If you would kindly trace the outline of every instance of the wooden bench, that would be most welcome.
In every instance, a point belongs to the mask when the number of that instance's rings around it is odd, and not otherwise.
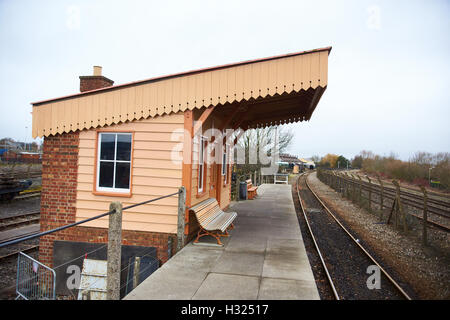
[[[217,240],[218,244],[221,245],[220,237],[229,237],[228,231],[234,228],[233,222],[237,215],[237,212],[226,212],[222,211],[216,199],[214,198],[210,198],[188,209],[196,214],[195,215],[200,225],[200,229],[194,243],[197,243],[199,239],[204,236],[209,235],[213,237]]]
[[[247,187],[247,198],[250,199],[250,200],[255,198],[257,194],[257,191],[258,187],[252,185],[252,181],[253,180],[249,179],[247,181],[246,179]]]

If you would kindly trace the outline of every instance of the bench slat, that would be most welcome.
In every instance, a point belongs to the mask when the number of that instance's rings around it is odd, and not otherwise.
[[[190,210],[194,212],[198,221],[202,228],[209,231],[220,230],[223,232],[225,231],[237,216],[237,212],[226,212],[222,211],[218,204],[217,200],[214,198],[210,198],[190,208]]]

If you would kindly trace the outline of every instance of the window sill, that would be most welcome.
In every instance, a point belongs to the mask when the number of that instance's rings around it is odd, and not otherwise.
[[[200,198],[206,195],[207,193],[208,192],[204,191],[200,193],[197,193],[196,198]]]
[[[132,195],[131,191],[128,193],[109,192],[101,191],[93,191],[92,193],[95,195],[102,196],[119,197],[125,197],[130,198]]]

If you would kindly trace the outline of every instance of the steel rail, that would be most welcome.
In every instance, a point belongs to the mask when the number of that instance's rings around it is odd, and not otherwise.
[[[91,221],[107,216],[116,212],[116,210],[114,209],[96,216],[63,226],[58,227],[53,229],[23,237],[13,240],[0,243],[0,248],[10,245],[18,243],[47,235],[56,232],[60,231]],[[146,204],[162,199],[176,195],[180,193],[179,191],[174,193],[145,201],[122,208],[122,210],[126,210],[134,207]]]
[[[21,218],[29,216],[34,215],[40,214],[40,211],[31,211],[33,212],[22,213],[15,215],[13,215],[5,217],[0,218],[0,223],[3,223],[4,221],[18,219],[16,218]]]
[[[299,181],[301,177],[304,174],[302,174],[298,177],[297,182],[296,190],[302,212],[306,222],[307,226],[315,247],[320,259],[322,265],[326,274],[327,278],[336,300],[340,300],[339,294],[337,292],[336,288],[329,272],[318,245],[312,230],[311,228],[303,206],[299,191]]]
[[[39,222],[40,218],[41,217],[34,217],[40,214],[40,211],[35,211],[37,212],[33,212],[25,213],[17,215],[0,218],[0,231],[3,231],[8,229],[17,228],[21,226]],[[26,220],[21,220],[25,218],[31,218]]]
[[[305,181],[306,185],[311,192],[319,202],[325,210],[337,223],[346,233],[353,241],[354,243],[358,245],[361,250],[365,253],[367,257],[378,266],[383,273],[390,281],[400,292],[407,300],[413,300],[409,296],[401,287],[387,272],[370,254],[353,236],[341,223],[324,203],[320,198],[312,189],[308,183],[307,178],[308,174],[305,178]]]
[[[40,231],[35,231],[31,232],[14,236],[0,241],[0,247],[7,246],[3,244],[10,242],[11,241],[12,241],[20,239],[24,237],[31,236],[39,234]]]
[[[39,245],[35,245],[21,250],[15,251],[11,253],[9,253],[3,256],[0,256],[0,262],[4,260],[19,254],[21,252],[28,252],[33,251],[39,249]]]

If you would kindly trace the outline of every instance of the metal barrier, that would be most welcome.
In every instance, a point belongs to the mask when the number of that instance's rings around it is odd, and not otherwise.
[[[55,271],[22,252],[19,252],[18,256],[16,288],[17,297],[16,299],[22,298],[26,300],[55,300]]]
[[[274,177],[274,184],[278,183],[278,182],[286,184],[288,184],[289,175],[287,174],[275,174]],[[283,177],[286,179],[282,180],[277,179]]]
[[[186,190],[182,185],[177,192],[145,201],[122,208],[121,202],[111,202],[109,211],[93,217],[80,221],[35,234],[0,243],[0,248],[25,241],[37,238],[76,226],[81,224],[107,216],[109,216],[107,255],[108,258],[107,273],[108,280],[107,285],[107,300],[120,300],[120,265],[122,233],[122,211],[146,204],[166,198],[177,195],[179,196],[178,211],[177,236],[177,251],[181,250],[185,244],[185,237],[184,232],[185,228]],[[17,277],[16,290],[18,298],[31,299],[55,299],[55,289],[56,285],[55,280],[56,275],[54,270],[42,264],[38,261],[20,252],[18,258]]]

